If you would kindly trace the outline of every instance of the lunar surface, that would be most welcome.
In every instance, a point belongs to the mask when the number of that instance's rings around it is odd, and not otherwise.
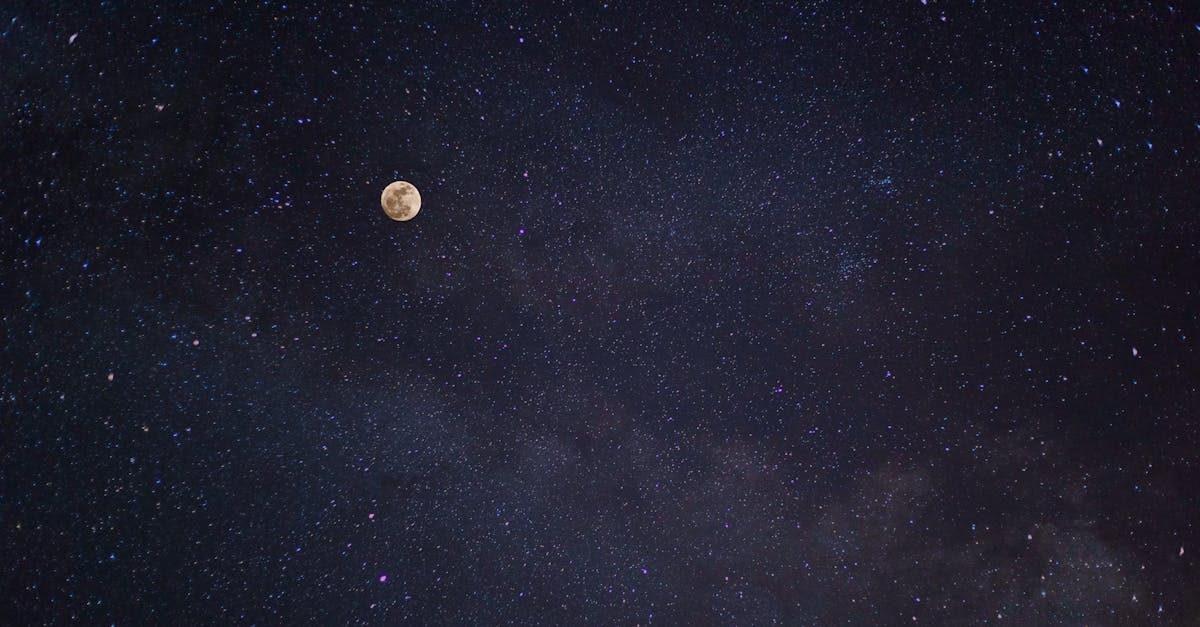
[[[415,186],[405,181],[395,181],[387,186],[383,191],[381,197],[381,205],[387,216],[396,221],[407,221],[413,219],[419,211],[421,206],[421,197]]]

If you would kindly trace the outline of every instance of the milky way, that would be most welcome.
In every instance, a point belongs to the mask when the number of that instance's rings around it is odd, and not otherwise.
[[[0,9],[0,442],[0,613],[15,624],[730,624],[1192,624],[1199,619],[1200,336],[1200,11],[1183,4],[959,1],[740,3],[289,3],[271,1],[159,4],[155,13],[118,3],[23,3]],[[415,183],[424,203],[416,220],[397,224],[380,212],[379,190],[396,179]]]

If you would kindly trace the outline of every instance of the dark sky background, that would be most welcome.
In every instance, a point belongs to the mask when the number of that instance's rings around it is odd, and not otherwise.
[[[1200,10],[1190,3],[953,1],[748,3],[590,2],[194,2],[108,2],[13,2],[0,9],[0,611],[12,623],[161,624],[1191,624],[1200,619],[1200,356]],[[380,190],[396,178],[414,182],[425,202],[415,221],[394,223],[379,209]]]

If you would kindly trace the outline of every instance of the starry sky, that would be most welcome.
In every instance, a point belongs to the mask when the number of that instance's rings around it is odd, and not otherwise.
[[[1200,9],[1187,3],[924,0],[857,3],[494,2],[106,2],[13,2],[0,9],[0,458],[0,613],[19,623],[152,624],[1191,624],[1200,619],[1200,356]],[[393,179],[414,182],[424,201],[415,221],[391,222],[379,208],[380,191]]]

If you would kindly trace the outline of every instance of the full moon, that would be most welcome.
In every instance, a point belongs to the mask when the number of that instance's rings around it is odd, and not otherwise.
[[[390,218],[396,221],[407,221],[413,219],[420,210],[421,202],[420,194],[413,184],[403,181],[394,181],[383,190],[381,197],[381,204],[384,211]]]

